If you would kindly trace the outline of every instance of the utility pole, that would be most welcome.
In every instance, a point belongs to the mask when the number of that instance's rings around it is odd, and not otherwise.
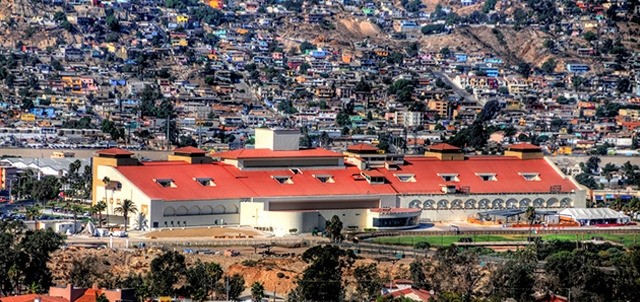
[[[229,293],[230,289],[229,282],[229,277],[227,277],[229,276],[225,277],[226,289],[226,300],[229,301]]]
[[[169,135],[170,121],[170,112],[167,116],[166,121],[166,131],[167,147],[167,151],[170,151],[171,144]]]

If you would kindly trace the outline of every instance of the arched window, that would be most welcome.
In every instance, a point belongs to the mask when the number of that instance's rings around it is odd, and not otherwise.
[[[188,213],[188,209],[184,206],[180,206],[176,211],[176,216],[186,216]]]
[[[199,207],[197,206],[192,206],[188,211],[188,215],[200,215],[201,212]]]
[[[170,206],[164,209],[163,216],[167,217],[171,216],[175,216],[176,212],[174,208]]]
[[[213,213],[216,214],[224,214],[226,212],[226,208],[222,205],[217,205],[214,209]]]
[[[203,206],[200,212],[202,216],[203,215],[209,215],[213,214],[213,208],[211,206],[207,205],[205,206]]]

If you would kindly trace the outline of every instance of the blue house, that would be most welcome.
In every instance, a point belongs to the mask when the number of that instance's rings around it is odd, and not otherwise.
[[[503,60],[499,58],[494,57],[492,58],[486,58],[482,61],[484,61],[484,63],[497,64],[502,64],[503,62]]]
[[[480,70],[485,72],[488,77],[499,77],[499,72],[498,68],[490,67],[482,67]]]
[[[325,58],[327,54],[326,51],[322,50],[315,50],[310,52],[310,55],[315,58]]]
[[[468,56],[467,54],[463,53],[456,53],[455,56],[457,62],[467,62]]]
[[[577,73],[581,73],[588,72],[590,69],[589,65],[580,63],[570,63],[566,64],[566,70],[569,72]]]

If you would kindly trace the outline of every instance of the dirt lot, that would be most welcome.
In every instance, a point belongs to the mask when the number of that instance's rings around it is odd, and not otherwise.
[[[264,235],[259,232],[251,229],[233,228],[219,228],[191,228],[181,229],[165,230],[155,231],[144,234],[144,237],[149,238],[175,238],[198,237],[215,237],[224,236],[228,238],[232,237],[235,238],[248,238],[261,237]]]

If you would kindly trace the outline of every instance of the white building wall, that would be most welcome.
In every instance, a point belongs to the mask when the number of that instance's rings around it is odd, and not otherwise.
[[[129,199],[134,202],[139,213],[144,215],[144,216],[149,222],[148,228],[152,226],[150,222],[155,218],[150,215],[151,206],[150,198],[134,185],[118,171],[113,166],[98,166],[97,173],[98,179],[102,180],[106,175],[112,182],[119,181],[122,185],[119,190],[105,190],[104,186],[98,186],[96,192],[97,196],[97,200],[107,199],[107,210],[105,214],[114,215],[114,209],[118,206],[117,202],[125,199]],[[139,216],[136,214],[129,218],[129,226],[133,226],[135,222],[135,217]]]

